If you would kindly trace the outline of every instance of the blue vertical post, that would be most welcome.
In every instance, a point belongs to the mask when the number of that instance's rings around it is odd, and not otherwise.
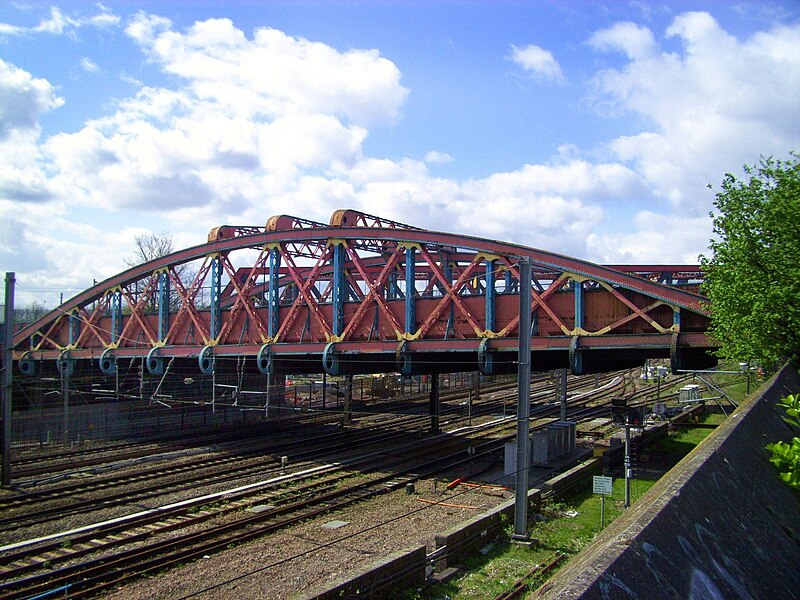
[[[121,290],[116,290],[112,292],[111,303],[111,315],[112,319],[111,336],[111,343],[117,343],[121,337],[122,327],[122,295]]]
[[[505,288],[504,293],[509,294],[507,293],[511,293],[512,289],[512,274],[510,270],[511,269],[506,269],[505,272]]]
[[[574,329],[583,328],[584,322],[584,293],[583,282],[575,280],[573,280],[574,296]]]
[[[344,329],[344,305],[348,296],[348,290],[344,267],[345,263],[346,253],[345,246],[341,243],[337,242],[333,248],[333,321],[332,325],[333,335],[340,336]]]
[[[446,254],[444,259],[443,266],[443,270],[444,276],[448,283],[448,284],[452,284],[453,277],[452,270],[452,266]]]
[[[159,274],[158,289],[158,337],[160,342],[165,342],[169,331],[170,321],[170,311],[171,297],[169,276],[167,272],[163,272]]]
[[[416,312],[415,277],[416,273],[415,264],[415,248],[411,247],[406,249],[405,277],[406,282],[405,305],[405,333],[413,333],[416,331]]]
[[[676,307],[673,310],[673,325],[676,331],[680,331],[681,321],[681,317],[680,308]]]
[[[485,329],[489,331],[494,331],[496,326],[496,295],[495,282],[496,278],[495,273],[495,260],[486,260],[486,265],[485,286],[486,290],[485,301]]]
[[[212,259],[211,270],[211,287],[210,294],[211,298],[210,317],[210,333],[209,331],[210,340],[216,340],[219,335],[221,327],[221,280],[222,268],[221,259],[218,255]]]
[[[389,276],[386,289],[386,300],[395,300],[397,297],[397,271],[393,269]]]
[[[454,304],[450,302],[448,318],[445,331],[445,339],[448,339],[454,336],[455,307]],[[453,270],[452,265],[449,260],[449,256],[445,254],[443,268],[445,277],[449,285],[452,285],[453,277]]]
[[[69,314],[69,345],[73,345],[77,343],[78,338],[80,334],[80,323],[81,323],[79,314],[77,309]]]
[[[269,258],[269,279],[268,302],[268,334],[270,338],[275,338],[279,329],[279,285],[281,258],[278,248],[271,248]]]

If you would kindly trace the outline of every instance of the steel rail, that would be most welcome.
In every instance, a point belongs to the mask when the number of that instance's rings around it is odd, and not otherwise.
[[[601,413],[607,412],[608,408],[604,406],[588,406],[589,400],[580,402],[583,404],[587,404],[587,409],[578,409],[575,406],[571,412],[573,417],[580,417],[580,420],[584,420],[596,416]],[[649,390],[645,389],[635,393],[638,394],[636,395],[649,393],[654,394],[656,390]],[[545,410],[549,409],[554,411],[554,407],[545,407]],[[537,414],[532,416],[542,416]]]
[[[540,410],[535,411],[536,415],[540,416],[544,413],[548,412],[548,411],[552,412],[554,410],[553,407],[544,407]],[[427,448],[430,446],[429,442],[424,442]],[[508,427],[508,423],[504,426]],[[510,435],[505,437],[508,437],[512,434],[508,434]]]

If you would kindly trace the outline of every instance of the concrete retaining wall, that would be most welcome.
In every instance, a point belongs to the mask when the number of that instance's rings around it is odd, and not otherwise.
[[[783,421],[784,410],[776,405],[781,396],[800,391],[800,378],[795,370],[786,367],[764,386],[760,394],[741,405],[724,423],[552,579],[535,593],[534,598],[577,598],[632,599],[666,598],[695,599],[738,598],[769,599],[800,598],[800,493],[780,482],[764,445],[796,435]]]
[[[516,501],[512,498],[485,513],[458,524],[440,534],[435,536],[435,545],[437,550],[445,548],[446,552],[441,558],[436,560],[436,570],[441,571],[446,567],[455,565],[495,539],[503,528],[503,515],[512,523]],[[528,490],[528,503],[537,502],[543,490],[536,488]]]
[[[383,598],[390,589],[398,589],[418,587],[424,583],[426,572],[426,549],[424,545],[395,553],[375,564],[368,566],[358,573],[347,576],[334,583],[312,591],[300,597],[303,600],[317,599],[322,600],[334,599],[341,600],[355,598]]]

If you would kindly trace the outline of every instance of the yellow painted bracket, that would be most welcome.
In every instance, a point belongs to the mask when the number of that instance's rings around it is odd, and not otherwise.
[[[487,329],[479,332],[478,337],[481,338],[487,338],[492,339],[499,338],[504,336],[505,329],[499,332],[495,332]]]
[[[503,257],[497,255],[484,252],[478,252],[473,260],[474,263],[477,260],[493,261],[497,261],[502,260]]]
[[[395,331],[398,337],[398,341],[403,340],[408,341],[412,341],[416,340],[420,337],[420,333],[418,329],[418,331],[414,333]]]
[[[398,248],[406,250],[411,249],[421,250],[422,249],[420,244],[415,242],[399,242],[398,244]]]

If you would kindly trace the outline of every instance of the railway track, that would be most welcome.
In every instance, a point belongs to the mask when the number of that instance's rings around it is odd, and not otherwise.
[[[474,437],[458,436],[460,446],[448,453],[445,447],[436,448],[446,455],[425,460],[419,447],[429,452],[435,449],[430,438],[417,442],[417,450],[399,446],[391,451],[415,462],[404,467],[400,459],[388,460],[385,435],[381,460],[377,454],[365,456],[360,466],[350,464],[351,472],[346,474],[331,466],[316,472],[312,467],[289,486],[292,475],[272,477],[275,481],[256,491],[229,492],[222,507],[210,507],[209,500],[203,499],[159,511],[125,523],[111,524],[57,539],[0,551],[0,572],[6,581],[0,585],[0,597],[20,598],[59,589],[74,597],[93,595],[131,578],[165,568],[289,526],[297,521],[320,515],[401,487],[422,477],[431,476],[475,458],[467,453],[466,448],[472,446],[477,456],[497,454],[505,442],[513,438],[514,421],[509,417],[507,421],[468,429]],[[603,390],[595,394],[587,393],[597,381],[571,381],[569,418],[582,422],[608,415],[607,399],[624,392],[624,377],[612,385],[612,377],[603,378]],[[498,385],[493,391],[483,387],[480,400],[472,406],[472,418],[493,415],[514,391]],[[531,417],[536,426],[542,427],[556,419],[559,406],[541,402],[532,408]],[[464,419],[463,395],[452,394],[445,402],[454,426]],[[246,512],[255,507],[262,507],[261,512],[218,526],[213,523],[224,515]],[[532,397],[553,395],[552,387],[547,380],[532,386]],[[353,485],[347,483],[354,467],[364,474],[375,470],[375,476]],[[647,389],[628,395],[642,402],[649,401]],[[180,534],[180,530],[197,527],[207,524],[200,533]],[[409,427],[416,432],[418,423],[426,420],[426,414]],[[169,532],[175,538],[171,541],[159,539]],[[142,547],[128,548],[134,542]],[[278,492],[271,485],[285,488]]]
[[[508,436],[478,443],[474,438],[440,436],[435,444],[430,439],[417,442],[414,447],[400,447],[382,451],[363,457],[360,462],[339,466],[335,470],[348,469],[331,480],[331,468],[323,482],[305,482],[298,486],[267,494],[261,489],[258,496],[228,500],[227,507],[194,515],[186,515],[190,507],[180,507],[184,515],[178,519],[182,527],[194,526],[231,512],[242,513],[241,506],[268,503],[272,507],[258,514],[237,518],[234,522],[148,544],[146,549],[117,550],[113,559],[97,558],[49,572],[0,585],[0,595],[5,598],[21,598],[68,585],[71,597],[81,588],[92,594],[99,591],[98,585],[105,581],[115,586],[121,577],[131,570],[140,574],[214,552],[233,544],[242,542],[288,526],[295,522],[335,510],[399,488],[422,477],[428,477],[502,448]],[[130,528],[128,537],[119,531],[105,532],[107,541],[102,544],[97,532],[92,532],[90,539],[72,539],[68,551],[58,558],[55,546],[37,547],[34,554],[19,552],[3,555],[4,578],[13,579],[48,561],[51,568],[55,560],[67,560],[88,551],[90,546],[107,548],[127,540],[141,541],[143,536],[153,537],[153,528],[162,527],[161,532],[175,529],[176,514],[159,515],[159,526],[147,521],[134,523],[136,528],[151,527],[148,535]],[[360,465],[362,470],[357,482],[342,486],[342,482],[352,478],[352,471]],[[273,484],[285,486],[288,480],[279,478]],[[466,450],[471,444],[475,450],[474,456]],[[300,481],[305,481],[309,474],[302,474]],[[503,424],[506,429],[512,424]]]
[[[118,506],[138,503],[172,493],[205,485],[226,483],[255,476],[261,477],[282,471],[280,452],[292,452],[292,470],[300,468],[331,453],[391,441],[408,435],[407,431],[400,430],[393,432],[382,431],[371,433],[367,430],[356,440],[351,432],[339,432],[325,435],[310,442],[302,440],[281,446],[249,464],[244,462],[244,458],[264,454],[260,449],[251,449],[233,456],[224,456],[204,461],[174,466],[165,466],[136,475],[127,474],[95,481],[87,481],[58,488],[0,500],[0,508],[6,514],[12,510],[45,503],[58,504],[21,515],[14,514],[0,518],[0,533],[50,521],[54,519],[77,515]],[[147,488],[117,492],[117,487],[152,482]],[[176,481],[165,481],[168,476],[181,477]],[[99,496],[100,492],[111,492]]]
[[[313,500],[314,507],[312,512],[306,512],[309,508],[301,509],[309,500],[290,502],[260,515],[242,520],[241,527],[249,527],[260,519],[281,516],[289,505],[306,516],[319,514],[323,511],[340,509],[346,503],[352,503],[402,486],[406,483],[451,468],[456,465],[474,458],[466,452],[466,447],[471,445],[477,454],[497,453],[505,442],[513,438],[514,421],[510,417],[504,421],[490,426],[470,428],[469,435],[456,439],[444,437],[449,443],[461,445],[459,449],[443,458],[438,458],[403,469],[397,461],[391,464],[382,463],[373,456],[365,458],[371,469],[390,469],[391,473],[359,484],[349,497],[345,492],[350,486],[332,491],[320,493],[320,484],[324,490],[325,485],[320,483],[314,485]],[[129,525],[124,536],[119,528],[108,531],[92,531],[87,539],[75,538],[70,540],[69,548],[64,548],[62,543],[45,546],[38,545],[28,551],[6,552],[2,558],[5,570],[3,577],[19,581],[0,586],[0,593],[5,597],[24,597],[24,593],[39,593],[45,588],[52,589],[64,584],[52,579],[53,573],[19,578],[24,574],[47,562],[51,568],[56,560],[71,560],[100,546],[100,533],[120,544],[127,538],[139,541],[144,537],[152,537],[156,518],[162,531],[170,531],[180,527],[185,527],[192,518],[207,521],[215,518],[204,509],[195,517],[188,517],[185,513],[194,507],[184,506],[172,513],[146,517],[146,521]],[[554,419],[557,407],[540,404],[532,412],[532,417],[544,421],[538,425],[543,426]],[[571,409],[577,417],[580,410],[583,418],[592,418],[605,408],[599,407],[587,407],[588,399]],[[253,503],[268,502],[274,506],[282,502],[273,496],[263,496],[236,499],[235,502]],[[176,554],[175,561],[184,561],[193,556],[187,546]],[[438,448],[428,439],[416,443],[428,453]],[[393,452],[402,454],[406,463],[413,454],[409,449],[398,449]],[[203,544],[197,552],[207,554],[216,550],[212,542],[211,546]],[[75,567],[64,567],[63,577],[76,577]],[[232,539],[250,539],[248,532],[243,538],[231,537],[226,529],[225,545],[230,544]],[[217,511],[217,515],[240,509],[242,505],[233,503],[226,511]],[[136,562],[135,572],[149,572],[147,565]],[[93,577],[80,570],[80,581],[89,581]],[[272,523],[267,529],[257,528],[260,536],[278,525]],[[279,527],[284,527],[294,522],[290,515]],[[156,544],[152,551],[157,552],[165,551],[163,547]],[[496,436],[489,441],[481,441],[486,435]],[[15,595],[20,586],[28,591]],[[158,559],[161,568],[165,565],[163,557]],[[148,533],[136,528],[149,528]],[[340,495],[350,500],[338,500]],[[69,593],[75,594],[74,584]],[[41,584],[42,588],[27,587]],[[305,493],[298,490],[296,494],[300,496]],[[489,406],[490,411],[497,407]]]
[[[393,416],[390,423],[384,418],[380,426],[368,425],[358,430],[336,431],[332,433],[317,430],[311,441],[302,440],[278,445],[255,444],[251,447],[237,448],[235,455],[223,456],[212,459],[204,458],[201,462],[172,465],[159,465],[134,473],[127,472],[118,476],[91,477],[79,482],[0,499],[0,506],[8,516],[0,518],[0,533],[47,522],[54,519],[93,512],[99,507],[103,509],[150,500],[169,493],[205,485],[225,483],[275,472],[279,469],[279,456],[290,455],[295,469],[305,461],[318,459],[324,454],[367,446],[375,442],[384,443],[403,436],[418,423],[426,420],[422,417],[416,420]],[[489,401],[489,391],[482,402],[476,403],[470,416],[476,419],[497,412],[498,394],[511,394],[507,386],[494,386],[494,397]],[[143,486],[152,481],[151,486],[118,492],[118,487]],[[451,424],[458,424],[461,419],[458,414]],[[248,462],[244,459],[254,456],[260,459]],[[452,393],[451,398],[458,399],[460,395]],[[456,406],[451,411],[460,412],[460,407]],[[168,482],[169,477],[179,479]],[[23,514],[19,513],[23,509],[29,509]]]
[[[190,435],[170,436],[156,442],[104,444],[100,447],[60,448],[56,451],[15,458],[12,462],[13,477],[17,485],[25,485],[25,480],[62,471],[84,468],[107,464],[110,458],[116,461],[144,458],[164,453],[164,446],[178,450],[196,447],[198,435],[201,435],[205,445],[223,445],[227,443],[237,443],[269,435],[293,436],[301,429],[316,425],[334,424],[337,420],[336,415],[321,413],[306,413],[299,420],[295,419],[290,422],[280,421],[255,425],[237,426],[235,430],[194,432]]]

